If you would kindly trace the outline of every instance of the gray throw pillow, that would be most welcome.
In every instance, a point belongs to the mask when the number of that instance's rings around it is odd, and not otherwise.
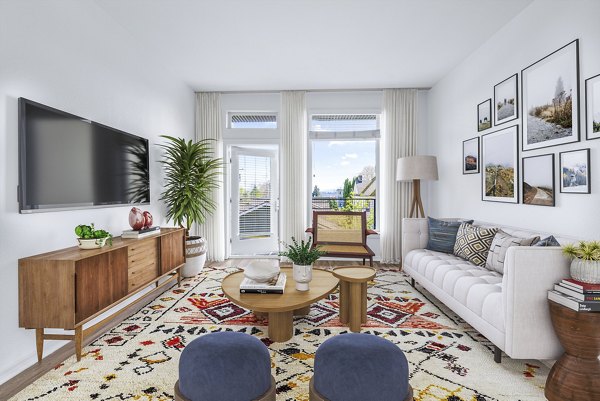
[[[462,222],[460,221],[446,221],[429,217],[428,218],[428,241],[426,249],[441,252],[452,254],[454,250],[454,244],[455,246],[457,232]],[[472,223],[474,220],[470,220],[466,223]]]
[[[496,228],[485,228],[466,223],[462,223],[458,230],[454,250],[455,255],[467,260],[478,266],[485,266],[487,257],[491,244],[498,229]]]
[[[560,243],[558,242],[554,236],[551,235],[538,241],[533,244],[533,246],[539,246],[543,247],[552,246],[560,246]]]
[[[492,242],[487,258],[485,267],[491,271],[495,271],[501,274],[504,274],[504,262],[506,253],[509,247],[516,246],[530,246],[537,241],[539,241],[539,236],[528,238],[523,238],[512,236],[499,229]]]

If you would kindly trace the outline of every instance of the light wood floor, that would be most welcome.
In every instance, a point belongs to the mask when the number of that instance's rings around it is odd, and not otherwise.
[[[13,396],[65,360],[75,354],[73,342],[70,342],[50,355],[44,357],[41,363],[37,363],[0,386],[0,400],[6,400]],[[152,291],[145,295],[141,301],[132,306],[127,307],[125,311],[110,321],[104,326],[99,328],[96,332],[87,337],[84,343],[84,347],[96,340],[99,336],[118,324],[127,317],[135,313],[157,297],[163,292],[169,289],[169,287],[164,287],[154,291]],[[258,259],[240,258],[232,258],[219,263],[211,262],[207,263],[207,266],[217,267],[245,267],[251,262]],[[330,267],[348,265],[362,265],[361,261],[342,260],[319,260],[314,264],[318,267]],[[382,264],[374,261],[374,268],[395,269],[399,269],[400,265]],[[277,264],[277,259],[265,259],[273,262]],[[282,266],[292,265],[290,263],[281,263]],[[32,338],[32,346],[35,345]]]

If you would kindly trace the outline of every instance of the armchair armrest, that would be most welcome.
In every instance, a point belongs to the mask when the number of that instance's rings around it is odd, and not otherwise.
[[[563,255],[560,247],[519,247],[510,247],[507,251],[504,266],[502,300],[505,313],[506,345],[505,352],[512,358],[556,359],[562,354],[562,348],[554,332],[550,316],[547,298],[547,291],[553,289],[554,284],[569,276],[569,260]]]
[[[427,218],[402,218],[402,257],[403,263],[406,254],[412,250],[425,248],[428,241],[428,222]]]

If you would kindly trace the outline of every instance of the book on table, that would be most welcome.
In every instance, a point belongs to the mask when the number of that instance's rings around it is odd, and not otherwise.
[[[281,272],[274,277],[270,280],[266,282],[259,282],[246,277],[245,276],[240,285],[240,293],[248,293],[271,294],[283,294],[284,292],[286,281],[286,274]]]
[[[592,292],[592,293],[580,291],[575,290],[573,287],[566,286],[561,283],[554,285],[554,290],[566,295],[573,297],[580,301],[600,301],[600,292]]]
[[[549,290],[548,293],[548,299],[571,309],[578,312],[600,312],[600,301],[582,301],[578,299],[555,290]]]
[[[139,230],[124,230],[122,234],[122,238],[131,239],[138,239],[142,238],[159,233],[160,233],[160,226],[156,226],[152,227],[146,228]]]
[[[563,279],[560,284],[561,285],[574,290],[581,293],[592,294],[600,294],[600,284],[592,284],[586,283],[572,279]]]

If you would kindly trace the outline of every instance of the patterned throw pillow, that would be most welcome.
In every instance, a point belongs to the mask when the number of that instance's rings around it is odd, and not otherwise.
[[[499,229],[495,228],[485,228],[466,223],[462,223],[458,230],[454,250],[455,255],[467,260],[478,266],[485,266],[488,252],[495,235]]]
[[[428,217],[428,241],[426,249],[441,252],[452,254],[453,253],[457,232],[462,222],[460,221],[446,221]],[[473,219],[465,222],[472,223]]]
[[[533,246],[540,246],[544,247],[549,246],[560,246],[560,244],[556,239],[554,236],[551,235],[547,237],[542,239],[537,242],[534,243]]]
[[[530,246],[537,241],[539,241],[539,236],[528,238],[523,238],[512,236],[499,229],[492,242],[487,258],[485,267],[489,270],[499,272],[497,273],[504,274],[504,262],[506,253],[509,247],[516,246]]]

